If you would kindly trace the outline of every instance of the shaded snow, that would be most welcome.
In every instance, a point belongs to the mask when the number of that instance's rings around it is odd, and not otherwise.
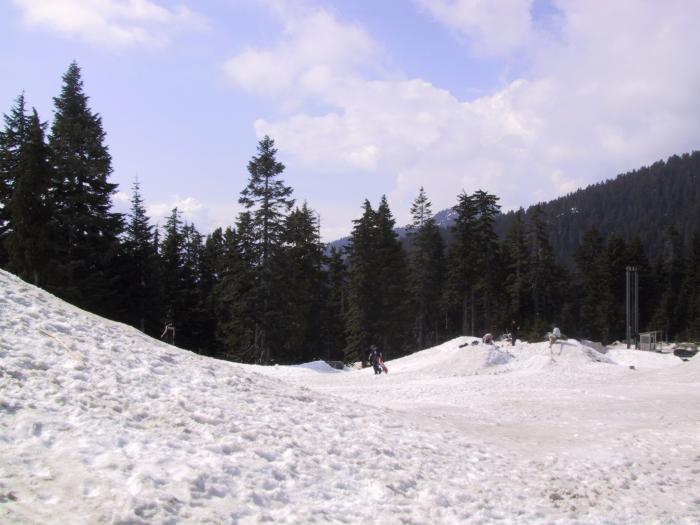
[[[388,363],[390,374],[375,376],[370,369],[339,372],[320,362],[294,367],[260,367],[215,361],[167,346],[121,324],[109,322],[75,308],[0,271],[0,523],[8,523],[520,523],[699,523],[700,511],[700,359],[682,362],[670,356],[653,357],[618,348],[604,355],[574,341],[508,346],[459,346],[471,340],[463,338]]]

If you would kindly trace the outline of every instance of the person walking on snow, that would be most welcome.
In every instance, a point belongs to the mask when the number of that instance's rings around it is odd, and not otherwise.
[[[387,369],[383,362],[383,358],[381,352],[376,345],[371,345],[370,350],[369,359],[370,363],[373,367],[375,375],[380,374],[384,371],[385,373],[389,373]]]

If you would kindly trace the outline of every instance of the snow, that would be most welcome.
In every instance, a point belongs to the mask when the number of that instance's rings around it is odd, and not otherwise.
[[[375,376],[371,369],[338,371],[319,361],[299,366],[260,367],[216,361],[165,345],[121,324],[110,322],[73,307],[5,273],[0,276],[0,523],[412,523],[550,523],[573,524],[700,523],[700,360],[614,348],[603,354],[574,340],[534,344],[462,346],[475,340],[463,337],[388,363],[389,373]]]

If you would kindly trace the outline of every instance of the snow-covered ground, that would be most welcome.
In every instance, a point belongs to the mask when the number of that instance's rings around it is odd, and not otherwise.
[[[407,524],[468,523],[700,523],[700,358],[684,362],[672,356],[616,348],[603,355],[575,341],[558,342],[550,352],[547,343],[497,347],[460,345],[471,340],[463,338],[388,363],[390,374],[375,376],[371,370],[337,371],[320,362],[294,367],[260,367],[215,361],[167,346],[131,328],[90,315],[0,271],[0,523],[403,523]]]

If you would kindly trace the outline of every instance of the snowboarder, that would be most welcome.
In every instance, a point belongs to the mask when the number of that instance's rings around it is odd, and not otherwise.
[[[373,367],[375,375],[381,374],[383,370],[386,374],[389,371],[383,361],[382,353],[381,352],[376,345],[371,345],[370,350],[369,360]]]
[[[517,338],[517,334],[519,329],[519,327],[516,321],[512,319],[510,330],[510,335],[511,345],[514,346]]]
[[[554,327],[552,332],[549,335],[549,348],[551,349],[553,344],[559,339],[561,338],[561,333],[559,328],[558,327]]]

